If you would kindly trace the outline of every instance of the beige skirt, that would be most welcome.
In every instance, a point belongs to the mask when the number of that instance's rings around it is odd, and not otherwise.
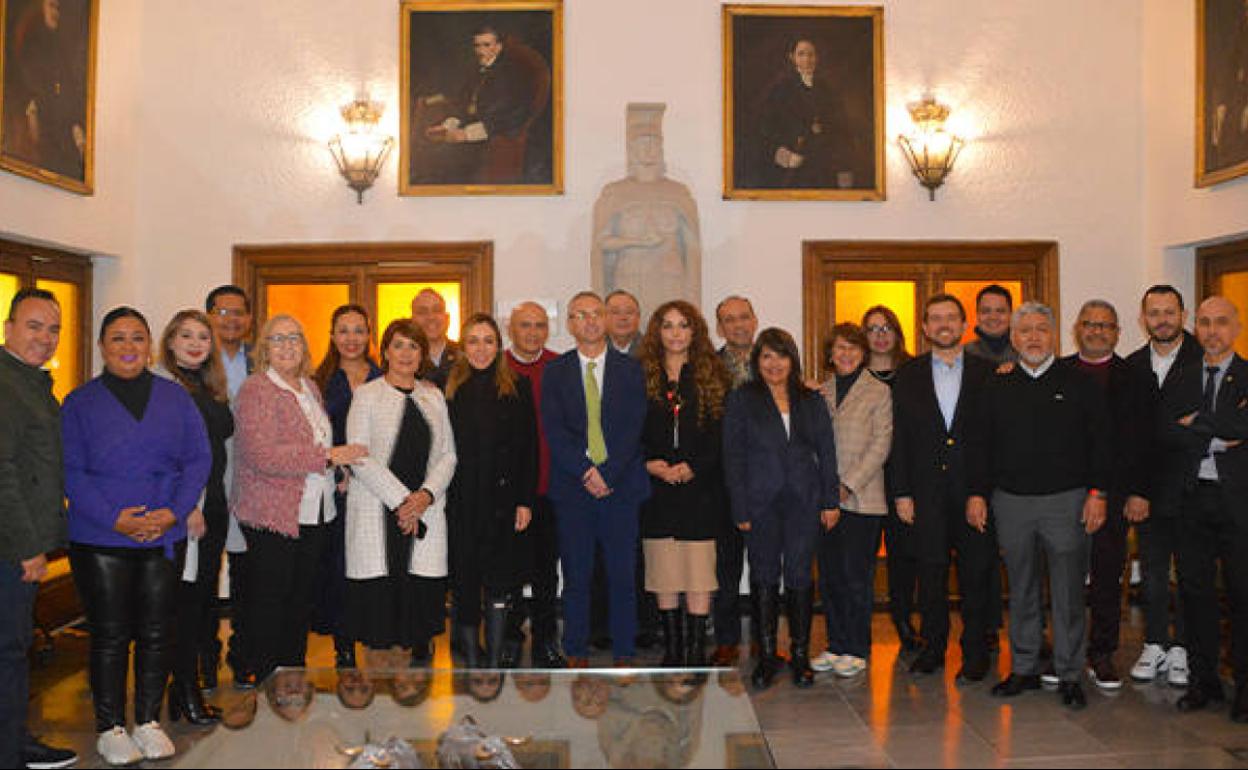
[[[645,590],[655,593],[710,592],[717,590],[716,567],[716,545],[714,540],[694,541],[682,541],[671,538],[642,540],[645,563]]]

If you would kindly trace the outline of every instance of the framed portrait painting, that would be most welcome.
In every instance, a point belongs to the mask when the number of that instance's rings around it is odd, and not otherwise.
[[[1197,0],[1197,125],[1195,183],[1197,187],[1205,187],[1248,174],[1248,3],[1243,0]]]
[[[0,129],[0,168],[79,193],[93,193],[94,87],[98,0],[0,0]]]
[[[401,96],[400,195],[559,194],[563,191],[562,82],[562,0],[405,0],[401,5]]]
[[[884,124],[883,8],[872,6],[842,6],[725,5],[723,9],[724,167],[724,198],[731,199],[808,200],[881,200],[885,199]]]

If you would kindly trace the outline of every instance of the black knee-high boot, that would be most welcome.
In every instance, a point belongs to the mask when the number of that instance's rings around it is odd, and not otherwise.
[[[665,668],[680,667],[683,663],[684,652],[683,645],[682,611],[678,608],[673,609],[660,609],[659,613],[664,639],[664,655],[660,665]]]
[[[756,631],[760,648],[758,661],[751,677],[751,682],[756,689],[765,689],[771,685],[782,664],[777,654],[778,619],[779,609],[779,586],[764,587],[755,584],[751,591],[755,603]]]
[[[707,628],[707,615],[686,614],[685,618],[686,624],[686,644],[684,658],[685,666],[698,668],[707,666],[706,648]]]
[[[788,590],[789,599],[790,663],[794,684],[801,688],[811,687],[814,681],[814,672],[810,665],[809,654],[809,646],[813,608],[813,589],[812,588]]]

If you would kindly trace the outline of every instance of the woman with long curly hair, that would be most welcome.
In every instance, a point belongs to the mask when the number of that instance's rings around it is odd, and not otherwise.
[[[712,346],[706,322],[694,306],[685,301],[669,301],[654,311],[642,340],[640,357],[645,378],[648,407],[642,438],[653,493],[640,512],[647,591],[655,593],[665,634],[664,666],[704,666],[707,617],[712,593],[717,589],[715,533],[724,505],[721,466],[721,423],[725,398],[731,387],[731,376]],[[682,618],[679,596],[685,594],[687,613]]]

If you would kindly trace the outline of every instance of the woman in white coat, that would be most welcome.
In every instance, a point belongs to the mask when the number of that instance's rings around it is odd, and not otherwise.
[[[347,620],[348,633],[371,649],[410,648],[413,667],[428,666],[431,657],[430,640],[443,631],[448,568],[445,496],[456,466],[455,446],[445,401],[439,389],[421,378],[432,369],[426,335],[410,318],[393,321],[383,333],[381,352],[384,376],[357,387],[347,421],[348,440],[369,447],[368,460],[354,466],[348,492],[346,530]]]

